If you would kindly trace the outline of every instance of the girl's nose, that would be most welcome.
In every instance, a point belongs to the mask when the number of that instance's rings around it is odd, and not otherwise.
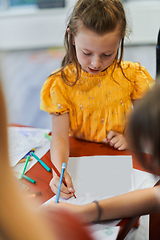
[[[100,57],[95,56],[95,58],[94,56],[91,63],[94,69],[99,69],[101,66],[102,62],[100,58]]]

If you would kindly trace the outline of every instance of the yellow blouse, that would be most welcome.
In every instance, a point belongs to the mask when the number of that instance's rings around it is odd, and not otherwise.
[[[41,92],[41,100],[40,107],[41,109],[50,113],[61,114],[68,112],[70,120],[70,134],[72,136],[90,141],[102,142],[110,130],[116,131],[120,133],[124,133],[128,116],[132,109],[132,100],[142,98],[147,90],[149,90],[149,85],[153,83],[154,81],[145,68],[138,63],[126,62],[122,62],[123,74],[119,67],[116,67],[113,72],[113,64],[104,71],[97,74],[91,74],[81,70],[81,77],[74,86],[69,86],[65,84],[61,77],[61,73],[56,73],[50,76],[43,85]],[[73,64],[71,64],[65,68],[65,72],[68,78],[71,82],[74,82],[76,70]],[[124,77],[123,72],[127,78]]]

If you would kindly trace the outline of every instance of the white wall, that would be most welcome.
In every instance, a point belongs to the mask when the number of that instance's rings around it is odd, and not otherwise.
[[[39,48],[57,46],[62,46],[63,44],[64,35],[67,17],[71,11],[73,7],[76,0],[66,0],[66,8],[44,9],[40,9],[32,7],[12,9],[5,12],[0,13],[0,48],[5,50],[8,49],[24,49]]]
[[[41,48],[57,46],[62,46],[67,17],[73,6],[76,0],[67,0],[67,7],[64,9],[47,9],[43,10],[35,9],[28,9],[21,11],[20,10],[14,11],[9,10],[6,12],[0,14],[0,45],[1,49],[5,50],[12,49],[22,49]],[[133,31],[133,35],[130,35],[130,40],[129,44],[155,44],[157,40],[158,29],[160,28],[160,2],[156,1],[144,2],[136,1],[125,3],[125,7],[129,21]]]
[[[131,25],[132,29],[132,33],[130,36],[131,44],[156,44],[157,42],[157,37],[160,26],[160,1],[156,1],[152,0],[150,1],[145,1],[147,2],[141,1],[134,1],[126,3],[125,6],[126,13],[128,17],[129,23]]]

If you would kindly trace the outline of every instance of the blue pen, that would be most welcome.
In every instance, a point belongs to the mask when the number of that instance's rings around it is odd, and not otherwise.
[[[51,170],[40,158],[36,156],[34,152],[31,152],[31,154],[43,167],[49,172],[51,172]]]
[[[61,173],[60,180],[58,188],[58,191],[56,197],[56,203],[58,203],[59,199],[60,192],[63,178],[64,172],[66,165],[66,163],[63,163],[62,165],[62,169]]]

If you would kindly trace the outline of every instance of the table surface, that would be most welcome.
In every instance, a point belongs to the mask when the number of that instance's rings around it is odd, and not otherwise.
[[[104,144],[89,142],[71,137],[70,138],[70,157],[90,156],[97,155],[131,155],[133,160],[133,168],[140,170],[145,171],[145,170],[140,164],[137,160],[134,151],[129,150],[121,151],[116,150],[108,145]],[[29,183],[29,182],[22,178],[22,182],[28,186],[32,192],[42,191],[41,192],[42,194],[37,197],[37,204],[41,204],[51,198],[54,194],[51,190],[49,186],[49,183],[52,177],[52,173],[51,172],[47,172],[40,164],[36,163],[26,174],[28,176],[36,180],[36,184]],[[123,219],[118,225],[120,226],[120,230],[118,235],[117,240],[119,240],[123,239],[133,226],[138,226],[138,222],[139,216],[136,217],[127,219]],[[52,163],[50,159],[50,151],[49,151],[41,158],[43,162],[45,162],[51,169],[52,167]],[[150,240],[154,239],[154,240],[158,239],[155,235],[155,231],[150,231]],[[152,215],[152,229],[154,228],[155,224],[155,216],[157,220],[157,215]]]

